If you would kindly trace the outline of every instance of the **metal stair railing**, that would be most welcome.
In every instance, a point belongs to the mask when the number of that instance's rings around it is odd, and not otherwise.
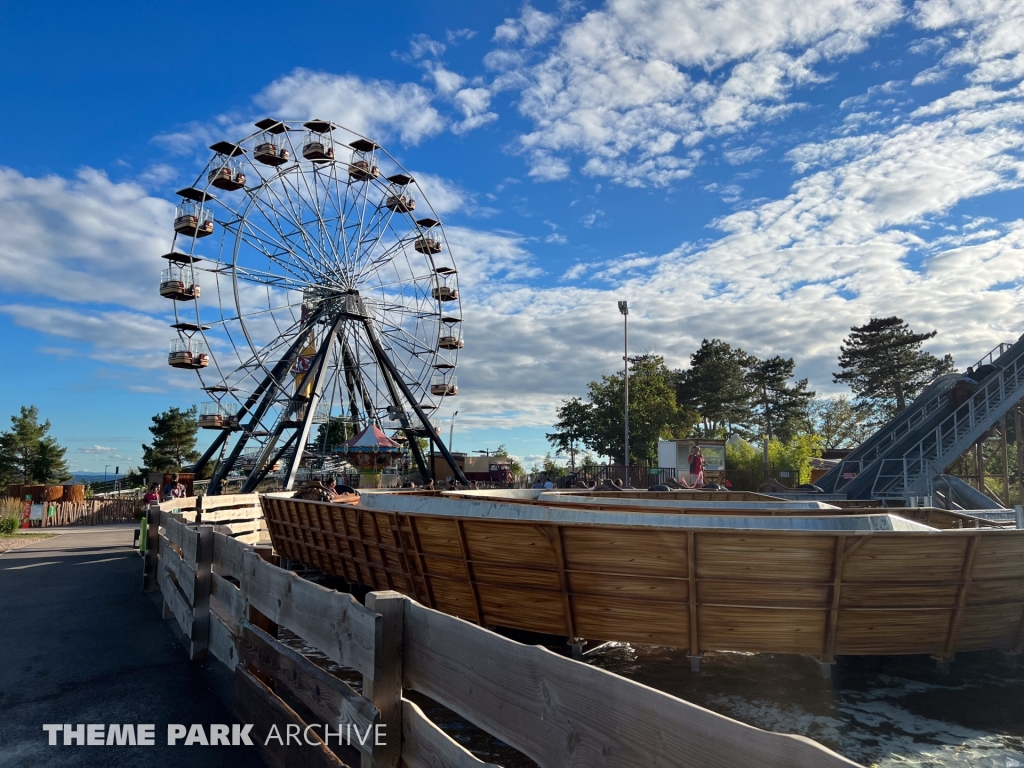
[[[1014,345],[1014,342],[1004,342],[999,344],[991,350],[974,364],[973,367],[976,370],[983,365],[993,363]]]
[[[947,389],[937,393],[910,414],[907,419],[896,425],[880,438],[878,442],[855,460],[843,462],[844,468],[847,463],[857,464],[856,475],[861,475],[879,460],[904,438],[921,424],[926,421],[947,403]],[[854,478],[850,478],[845,481],[840,476],[840,481],[836,482],[835,492],[839,492]]]
[[[877,461],[883,458],[900,441],[947,404],[948,400],[948,389],[935,394],[920,407],[915,409],[908,419],[900,423],[882,437],[878,443],[870,448],[853,462],[858,465],[856,475],[862,475]],[[1014,346],[1014,342],[1002,342],[990,350],[975,363],[972,368],[976,369],[985,364],[993,362]],[[845,482],[841,476],[835,487],[837,493],[855,478],[849,478]],[[881,471],[875,482],[876,488],[881,475]]]
[[[930,495],[933,478],[965,451],[1007,411],[1024,397],[1024,357],[1019,357],[981,383],[971,397],[906,452],[903,457],[884,460],[872,490],[873,498],[904,498],[911,495]]]

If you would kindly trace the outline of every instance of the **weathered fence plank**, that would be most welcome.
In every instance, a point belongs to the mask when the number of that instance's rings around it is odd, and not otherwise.
[[[345,683],[314,664],[297,652],[289,648],[258,628],[245,622],[241,627],[238,643],[238,652],[240,659],[281,684],[325,723],[356,726],[362,734],[374,726],[378,711],[368,699],[362,696]],[[371,738],[366,744],[352,744],[358,749],[367,753],[372,752]]]
[[[198,536],[195,531],[187,527],[183,520],[175,519],[179,516],[171,513],[161,515],[161,523],[167,540],[182,550],[182,558],[189,562],[195,562],[198,542]]]
[[[696,768],[752,768],[804,766],[849,767],[857,765],[807,738],[762,731],[600,669],[560,657],[540,647],[519,644],[457,618],[435,612],[409,600],[405,614],[404,678],[406,687],[418,690],[529,756],[543,768],[561,768],[567,765],[599,765],[605,768],[632,768],[639,764]]]
[[[346,768],[344,763],[331,752],[314,729],[305,731],[315,744],[284,745],[273,739],[265,738],[275,726],[283,741],[288,726],[297,726],[301,734],[306,728],[306,723],[271,690],[240,665],[235,669],[236,689],[236,708],[239,718],[244,722],[253,724],[255,733],[258,737],[255,741],[264,759],[274,768],[292,768],[299,765],[311,768]]]
[[[222,534],[215,537],[213,565],[215,572],[222,576],[231,577],[237,579],[242,575],[244,554],[252,548],[237,539]]]
[[[416,704],[403,698],[403,725],[402,764],[408,768],[498,768],[498,766],[481,761],[451,738],[428,718]]]
[[[161,535],[159,552],[162,565],[172,573],[180,589],[189,605],[194,605],[195,591],[196,572],[193,567],[182,559],[172,547],[168,539]]]
[[[374,673],[374,649],[381,619],[375,612],[359,604],[350,594],[336,592],[302,579],[297,575],[269,564],[252,551],[247,551],[244,556],[241,580],[243,595],[249,604],[272,621],[284,626],[318,648],[337,663],[354,669],[372,679]]]
[[[227,623],[215,611],[211,609],[210,624],[209,654],[231,669],[235,667],[238,661],[235,639],[235,634]]]
[[[174,616],[182,633],[187,637],[191,636],[193,620],[191,609],[172,580],[169,570],[161,563],[158,569],[157,579],[163,598],[165,611]]]

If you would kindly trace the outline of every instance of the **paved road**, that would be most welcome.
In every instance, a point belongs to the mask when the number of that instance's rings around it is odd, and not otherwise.
[[[133,766],[262,766],[254,747],[166,746],[168,723],[230,724],[237,722],[218,695],[230,692],[230,675],[218,662],[191,663],[152,599],[141,593],[141,560],[132,546],[133,526],[102,526],[65,529],[55,537],[0,555],[0,766]],[[43,723],[96,724],[155,723],[156,746],[75,746],[48,746]]]

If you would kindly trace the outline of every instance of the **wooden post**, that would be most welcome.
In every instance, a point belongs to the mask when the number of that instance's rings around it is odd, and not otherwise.
[[[208,652],[210,635],[210,599],[212,583],[212,566],[214,551],[214,530],[212,525],[202,525],[197,528],[198,539],[195,565],[197,573],[194,594],[192,631],[191,636],[190,659],[195,660],[205,658]]]
[[[143,592],[148,593],[157,589],[157,574],[159,535],[161,512],[158,504],[151,504],[147,511],[147,537],[145,546]]]
[[[971,582],[977,548],[981,537],[976,534],[968,540],[961,571],[960,583],[953,612],[952,612],[946,640],[942,654],[941,660],[946,661],[952,660],[955,656],[956,643],[958,638],[961,620]]]
[[[366,607],[381,615],[382,619],[374,645],[374,674],[372,679],[364,675],[362,694],[374,704],[380,712],[379,721],[384,727],[381,740],[385,745],[375,747],[372,755],[362,754],[361,768],[398,768],[401,758],[402,722],[403,650],[404,613],[407,598],[394,591],[369,592],[365,601]]]

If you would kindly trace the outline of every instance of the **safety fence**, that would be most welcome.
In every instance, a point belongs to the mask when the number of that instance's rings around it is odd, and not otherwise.
[[[191,659],[212,656],[234,671],[237,716],[260,736],[275,725],[280,732],[302,733],[301,744],[261,738],[255,740],[270,765],[342,766],[353,755],[323,737],[343,733],[364,767],[453,768],[487,765],[437,727],[405,694],[414,690],[447,708],[529,757],[542,768],[584,765],[624,768],[645,765],[732,768],[775,766],[851,766],[855,764],[809,739],[760,730],[600,669],[558,655],[538,646],[524,645],[390,591],[370,592],[362,605],[350,593],[331,590],[277,566],[270,546],[248,545],[205,524],[189,524],[182,515],[153,505],[148,512],[143,590],[161,592],[164,617],[176,620]],[[363,678],[360,691],[334,676],[278,639],[279,627]]]
[[[133,499],[115,499],[88,499],[84,501],[63,501],[45,502],[33,506],[37,508],[29,521],[30,528],[38,528],[83,525],[98,525],[137,522],[144,512],[143,502]]]

